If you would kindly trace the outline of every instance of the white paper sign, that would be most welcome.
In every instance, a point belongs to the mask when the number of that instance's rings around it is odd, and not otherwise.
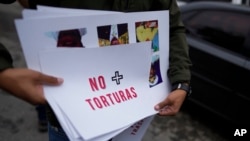
[[[133,123],[152,114],[151,112],[140,112],[141,109],[148,108],[149,103],[145,103],[144,100],[150,98],[149,88],[148,79],[151,61],[151,42],[143,42],[143,43],[123,45],[122,47],[117,46],[113,47],[86,49],[77,48],[75,49],[49,51],[41,52],[40,55],[40,60],[42,72],[62,77],[65,81],[63,85],[59,87],[44,87],[45,94],[53,97],[57,103],[63,110],[65,114],[77,130],[82,136],[86,140],[111,132]]]
[[[66,90],[62,96],[63,97],[55,98],[53,94],[48,99],[53,105],[53,110],[59,111],[57,114],[58,118],[64,126],[63,127],[72,140],[76,139],[84,140],[88,138],[89,140],[94,139],[98,141],[118,134],[134,123],[139,121],[147,115],[151,115],[156,113],[153,108],[155,104],[164,99],[167,95],[169,91],[169,84],[167,76],[169,48],[169,15],[168,11],[140,12],[132,13],[115,13],[102,15],[98,15],[99,10],[96,14],[90,15],[84,15],[76,14],[81,11],[77,11],[72,10],[72,14],[65,14],[65,16],[61,16],[63,10],[55,9],[51,17],[46,12],[54,10],[45,7],[45,9],[41,8],[37,14],[32,11],[25,13],[27,14],[25,19],[20,19],[15,21],[18,33],[27,63],[29,68],[40,71],[39,53],[43,56],[44,51],[48,51],[47,55],[55,53],[57,49],[65,60],[62,65],[70,66],[68,65],[73,63],[70,60],[68,55],[64,56],[60,52],[66,52],[67,48],[60,48],[67,43],[62,41],[61,32],[65,34],[68,31],[77,31],[80,36],[79,41],[74,44],[81,45],[82,49],[102,47],[112,44],[129,44],[138,43],[146,41],[152,41],[151,48],[151,63],[149,80],[145,80],[150,89],[146,92],[154,94],[149,96],[150,98],[143,100],[142,104],[148,103],[147,107],[141,111],[144,115],[141,119],[132,116],[127,117],[132,121],[129,124],[118,127],[109,132],[110,129],[103,129],[97,130],[97,134],[93,133],[83,137],[77,132],[83,128],[74,125],[75,120],[79,121],[80,117],[77,118],[70,115],[73,110],[69,108],[73,105],[82,106],[75,104],[64,106],[60,102],[67,99],[66,95],[73,92],[74,94],[80,91]],[[98,109],[98,105],[95,101],[93,97],[92,97],[87,101],[92,109]],[[73,81],[78,78],[79,69],[77,73],[71,74],[65,81]],[[97,68],[111,66],[113,66],[106,62],[90,66]],[[95,60],[99,58],[95,55],[86,55],[90,57],[82,59],[82,62],[88,62],[90,58]],[[66,87],[66,89],[81,85],[79,83],[74,83],[77,85],[71,84]],[[95,75],[92,81],[100,79],[101,82],[102,77]],[[66,67],[64,72],[70,73],[70,67]],[[87,75],[92,75],[92,72],[86,71],[87,69],[83,72]],[[51,55],[51,58],[56,60],[56,56]],[[60,76],[58,71],[54,76]],[[80,99],[75,99],[78,103],[80,103]],[[124,111],[129,113],[129,108]],[[121,121],[114,121],[118,123],[121,124]],[[39,18],[34,18],[35,14]],[[127,86],[131,82],[126,82]],[[111,91],[116,91],[113,87]],[[105,35],[101,33],[109,33]],[[124,56],[123,52],[120,56]],[[129,78],[132,82],[133,78]],[[87,85],[82,86],[87,88]],[[57,15],[61,17],[54,17]],[[135,68],[140,66],[138,64]]]
[[[143,137],[147,129],[151,122],[154,118],[154,116],[149,116],[149,117],[142,119],[135,123],[124,131],[118,135],[114,137],[111,141],[141,141],[141,140]]]

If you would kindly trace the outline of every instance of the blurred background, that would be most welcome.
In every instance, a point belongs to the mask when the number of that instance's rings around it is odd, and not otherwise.
[[[213,0],[209,1],[201,0],[182,0],[178,1],[182,14],[182,18],[187,30],[187,39],[190,49],[190,57],[193,62],[192,75],[192,95],[187,99],[178,115],[173,117],[160,117],[156,116],[145,134],[143,141],[239,141],[248,140],[250,132],[249,112],[250,104],[250,89],[249,91],[250,69],[250,12],[250,0]],[[47,141],[48,139],[46,130],[41,130],[41,126],[39,123],[37,111],[35,107],[0,90],[0,141]],[[14,60],[15,67],[26,67],[26,66],[20,43],[17,35],[14,23],[14,19],[21,18],[22,7],[17,2],[9,5],[0,4],[0,42],[4,44],[10,52]],[[236,129],[248,129],[248,133],[243,136],[234,136]]]

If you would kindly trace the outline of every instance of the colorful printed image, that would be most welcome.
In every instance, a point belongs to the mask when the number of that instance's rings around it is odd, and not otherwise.
[[[152,41],[152,53],[153,51],[151,66],[150,70],[149,81],[150,87],[156,86],[158,84],[162,82],[162,80],[160,68],[160,56],[155,54],[160,51],[159,50],[158,25],[158,21],[157,20],[153,20],[149,21],[135,22],[136,32],[136,38],[137,42]]]
[[[158,30],[158,22],[155,20],[151,20],[153,21],[146,21],[140,22],[136,22],[136,38],[137,42],[152,41],[152,49],[154,52],[159,51],[159,47]]]
[[[160,68],[160,62],[159,55],[156,55],[152,57],[152,61],[150,70],[150,74],[149,79],[150,87],[152,87],[162,82],[162,80]]]
[[[128,25],[126,24],[118,24],[116,25],[111,25],[101,26],[97,27],[98,37],[99,45],[100,47],[113,45],[124,44],[129,44],[128,29]]]
[[[57,43],[56,44],[57,47],[85,47],[82,40],[82,36],[86,34],[86,28],[81,28],[83,29],[74,29],[62,30],[54,32],[48,32],[47,35],[48,36],[55,39]]]

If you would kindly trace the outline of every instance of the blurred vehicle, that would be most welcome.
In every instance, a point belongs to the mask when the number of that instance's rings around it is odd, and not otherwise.
[[[249,113],[250,105],[250,29],[250,7],[222,2],[193,2],[181,6],[182,19],[186,27],[187,35],[187,39],[190,49],[190,56],[193,63],[192,72],[192,79],[191,83],[192,87],[192,95],[184,104],[187,110],[197,115],[196,117],[205,118],[210,123],[214,123],[219,125],[225,122],[228,127],[237,127],[250,126],[250,117]],[[226,129],[227,127],[223,125],[222,129]]]
[[[179,5],[180,6],[181,6],[188,3],[192,2],[203,1],[211,1],[220,2],[218,1],[223,2],[228,2],[234,4],[246,5],[250,6],[250,0],[177,0],[177,1]]]
[[[177,5],[180,6],[187,4],[187,2],[186,1],[178,0],[177,1]]]
[[[232,3],[235,4],[241,4],[250,6],[250,0],[232,0]]]

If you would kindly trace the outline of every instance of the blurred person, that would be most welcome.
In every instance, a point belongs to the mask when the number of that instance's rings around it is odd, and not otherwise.
[[[4,46],[0,43],[0,88],[13,95],[14,96],[19,98],[31,104],[36,105],[41,105],[41,106],[36,107],[38,118],[39,131],[47,131],[47,122],[46,118],[43,114],[45,110],[42,109],[42,105],[45,104],[47,103],[43,94],[43,90],[42,86],[45,85],[59,85],[64,81],[60,78],[57,78],[52,76],[46,75],[40,72],[25,68],[13,68],[13,64],[12,66],[13,61],[11,56]]]
[[[38,119],[38,127],[39,131],[43,131],[41,132],[47,131],[47,121],[45,113],[45,106],[43,105],[46,103],[43,93],[42,86],[43,84],[54,85],[58,85],[62,83],[62,80],[54,77],[45,75],[39,72],[24,68],[13,68],[12,62],[13,62],[12,58],[10,54],[4,46],[4,45],[0,43],[0,88],[8,92],[14,96],[15,96],[28,102],[35,105],[40,104],[44,104],[40,105],[36,106],[36,108]],[[0,3],[6,4],[10,4],[16,1],[14,0],[0,0]]]
[[[125,12],[147,11],[164,10],[169,10],[170,16],[170,47],[169,66],[168,75],[170,82],[172,85],[172,90],[169,95],[154,107],[158,112],[158,115],[163,116],[172,116],[176,115],[179,111],[186,97],[189,93],[189,89],[191,77],[190,68],[192,64],[191,63],[188,52],[188,46],[186,41],[185,30],[184,26],[181,20],[180,13],[176,0],[169,0],[165,1],[157,0],[142,0],[144,1],[136,0],[131,1],[125,0],[83,0],[85,1],[77,0],[73,1],[69,0],[56,0],[52,1],[44,0],[18,0],[22,5],[27,8],[36,8],[36,5],[43,5],[59,7],[86,9],[105,10]],[[5,84],[2,88],[8,91],[14,95],[32,103],[46,103],[43,95],[42,86],[44,84],[51,84],[58,85],[62,83],[62,79],[50,76],[28,69],[21,69],[25,72],[19,72],[20,76],[25,76],[26,80],[26,85],[22,83],[13,88],[9,82],[6,85],[3,80],[9,79],[3,76],[1,83]],[[49,123],[49,141],[67,141],[69,140],[60,125],[57,119],[49,105],[47,103],[47,111]],[[12,76],[12,82],[24,82],[20,79],[25,78],[23,77],[15,76],[13,70],[17,69],[6,69],[0,73],[0,75],[3,75],[3,72],[7,72],[8,76]],[[5,57],[6,61],[5,68],[10,68],[11,64],[10,58]],[[27,70],[33,72],[31,73],[36,75],[26,74]],[[22,94],[17,89],[25,90]],[[37,77],[38,75],[42,77]]]

